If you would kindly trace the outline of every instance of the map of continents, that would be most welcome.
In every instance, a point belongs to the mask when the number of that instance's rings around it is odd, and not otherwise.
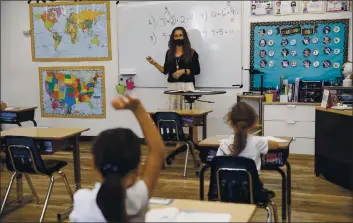
[[[102,70],[42,70],[41,74],[42,84],[42,106],[44,115],[61,115],[77,117],[88,116],[103,116],[105,112],[104,109],[104,98],[103,96],[104,88],[102,84]]]
[[[32,16],[33,26],[31,27],[33,31],[34,57],[37,59],[59,59],[82,58],[106,58],[110,57],[108,48],[109,38],[107,20],[108,22],[107,7],[107,3],[100,4],[89,4],[67,5],[50,5],[46,7],[42,6],[32,6]]]

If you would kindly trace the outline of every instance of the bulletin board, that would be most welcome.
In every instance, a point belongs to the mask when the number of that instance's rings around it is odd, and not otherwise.
[[[283,76],[291,83],[295,82],[295,78],[299,78],[303,80],[316,80],[329,81],[341,76],[341,68],[343,64],[347,59],[348,53],[349,19],[342,19],[338,20],[313,20],[297,21],[265,22],[251,23],[250,66],[257,70],[264,72],[264,90],[274,89],[279,85],[280,77]],[[250,75],[250,90],[254,91],[258,91],[260,87],[260,74]]]

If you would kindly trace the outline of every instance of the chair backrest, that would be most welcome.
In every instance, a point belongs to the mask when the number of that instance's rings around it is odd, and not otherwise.
[[[212,159],[211,164],[211,174],[209,190],[208,195],[209,200],[216,200],[228,202],[245,203],[253,203],[256,196],[260,194],[263,187],[258,174],[254,160],[248,158],[236,156],[219,156]]]
[[[29,137],[13,136],[5,136],[6,150],[6,166],[9,171],[15,171],[25,173],[45,173],[45,168],[44,163],[40,155],[40,152],[33,139]]]
[[[154,116],[155,122],[164,141],[167,142],[185,141],[185,137],[182,126],[182,122],[181,118],[178,113],[172,112],[156,112]]]

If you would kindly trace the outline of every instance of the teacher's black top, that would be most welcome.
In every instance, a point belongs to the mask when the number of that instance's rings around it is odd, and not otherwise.
[[[168,74],[168,82],[172,83],[179,82],[192,82],[195,86],[195,79],[194,75],[196,75],[200,74],[200,66],[197,53],[195,50],[193,53],[192,59],[186,64],[182,56],[178,57],[177,57],[170,63],[168,63],[168,51],[167,51],[165,59],[164,68],[164,74]],[[181,75],[178,79],[173,78],[173,73],[177,71],[177,59],[179,66],[179,70],[184,69],[188,69],[190,70],[190,74],[185,74]]]

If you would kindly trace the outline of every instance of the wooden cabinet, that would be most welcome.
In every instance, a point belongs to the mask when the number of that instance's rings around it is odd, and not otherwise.
[[[315,159],[315,174],[324,178],[329,181],[353,191],[353,139],[352,141],[353,133],[353,118],[352,111],[343,112],[330,109],[324,109],[320,107],[316,109]]]

